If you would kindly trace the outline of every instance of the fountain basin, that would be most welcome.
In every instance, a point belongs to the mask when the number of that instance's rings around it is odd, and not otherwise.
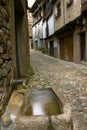
[[[51,88],[47,88],[49,89],[36,89],[28,92],[25,98],[25,100],[23,104],[24,104],[24,108],[22,108],[22,113],[25,115],[30,116],[45,115],[57,115],[61,113],[62,111],[61,112],[60,102],[57,97],[54,93]]]
[[[38,129],[45,130],[72,130],[71,113],[71,109],[69,104],[65,102],[62,102],[62,100],[58,98],[58,97],[52,89],[44,89],[34,90],[27,92],[27,90],[25,89],[23,90],[18,90],[14,91],[11,97],[5,112],[3,116],[2,115],[1,130],[40,130]]]

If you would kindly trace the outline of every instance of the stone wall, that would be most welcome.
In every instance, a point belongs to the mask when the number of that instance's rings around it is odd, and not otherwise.
[[[66,0],[62,0],[60,1],[61,5],[60,4],[61,11],[61,15],[60,16],[55,18],[55,31],[56,31],[64,26],[68,23],[74,20],[81,15],[81,0],[75,0],[77,1],[73,0],[73,4],[70,5],[72,6],[67,7],[66,2]],[[54,14],[56,14],[56,12],[57,6],[59,1],[57,1],[54,6]]]
[[[11,75],[11,47],[10,34],[9,15],[10,17],[9,12],[9,0],[0,0],[0,116],[4,111],[5,107],[7,103],[7,101],[11,91],[10,83]]]
[[[72,21],[81,15],[81,0],[75,0],[77,1],[73,0],[73,4],[71,6],[67,7],[66,6],[66,2],[64,2],[64,7],[65,11],[64,9],[65,17],[65,23],[63,24],[66,24]]]

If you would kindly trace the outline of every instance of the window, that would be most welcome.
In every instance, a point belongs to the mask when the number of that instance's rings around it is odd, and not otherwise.
[[[50,3],[53,4],[58,0],[50,0]]]
[[[67,7],[71,6],[73,2],[73,0],[66,0],[66,3]]]
[[[56,7],[56,11],[55,16],[56,18],[60,16],[61,15],[61,11],[60,2],[59,2]]]

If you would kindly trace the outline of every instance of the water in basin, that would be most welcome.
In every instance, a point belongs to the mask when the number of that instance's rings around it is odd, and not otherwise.
[[[25,102],[25,107],[23,109],[23,113],[28,116],[44,115],[57,115],[61,113],[59,104],[57,103],[59,103],[58,99],[52,90],[53,89],[38,89],[40,90],[36,89],[38,90],[33,90],[27,93],[26,99]]]

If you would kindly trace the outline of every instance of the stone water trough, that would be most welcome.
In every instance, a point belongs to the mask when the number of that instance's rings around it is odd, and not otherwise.
[[[48,89],[40,89],[28,90],[27,92],[27,89],[15,90],[12,95],[8,104],[5,112],[3,116],[2,117],[1,126],[1,130],[72,130],[71,112],[71,109],[68,103],[65,102],[60,94],[56,93],[57,92],[50,88],[46,88]]]

